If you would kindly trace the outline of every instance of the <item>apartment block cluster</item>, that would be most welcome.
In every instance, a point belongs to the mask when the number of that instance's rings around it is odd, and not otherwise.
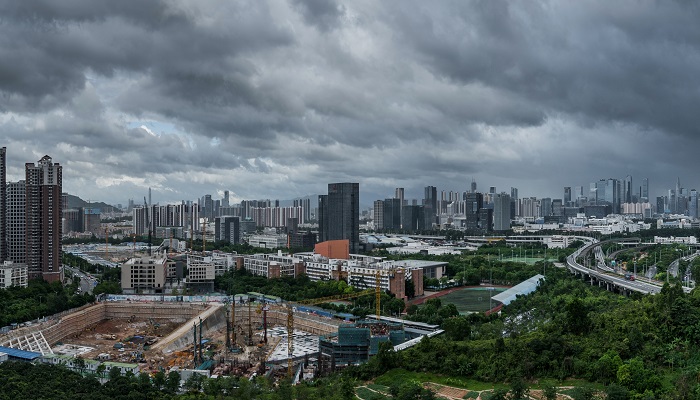
[[[345,239],[319,243],[314,252],[304,252],[292,254],[283,252],[247,255],[214,251],[204,254],[188,254],[186,260],[188,275],[185,286],[196,292],[210,292],[215,278],[229,271],[243,268],[250,273],[268,278],[307,276],[313,281],[343,280],[351,286],[361,289],[375,289],[378,281],[381,290],[391,292],[399,298],[406,298],[405,285],[409,280],[417,296],[423,293],[423,276],[440,279],[446,272],[447,262],[406,260],[398,261],[390,261],[380,257],[373,257],[348,253],[350,243]],[[170,294],[168,282],[172,282],[178,279],[175,263],[162,254],[155,256],[134,257],[122,265],[122,288],[125,293],[160,294]]]
[[[231,270],[244,268],[253,274],[269,278],[294,277],[304,274],[312,280],[343,280],[358,288],[375,288],[378,281],[382,290],[387,290],[402,298],[406,296],[405,289],[406,281],[412,282],[416,295],[423,292],[423,276],[440,278],[444,275],[447,262],[387,261],[381,258],[358,255],[359,249],[359,183],[333,183],[328,185],[328,194],[319,196],[318,221],[318,235],[323,241],[311,244],[315,251],[291,254],[281,252],[266,254],[242,255],[214,251],[200,254],[191,253],[185,256],[188,274],[186,282],[188,288],[205,291],[210,289],[215,277]],[[168,283],[180,278],[174,263],[161,254],[155,257],[136,257],[122,265],[122,288],[127,293],[166,293],[170,287]],[[238,216],[214,216],[217,238],[234,237],[237,231]],[[283,247],[281,242],[270,243],[268,247]],[[209,204],[205,198],[204,205]]]
[[[491,187],[488,193],[477,192],[476,182],[472,182],[470,191],[464,192],[452,191],[448,192],[442,191],[438,199],[437,187],[427,186],[424,190],[424,196],[421,202],[415,199],[409,201],[404,198],[405,192],[404,188],[396,188],[395,197],[382,200],[376,200],[373,205],[373,213],[374,229],[380,231],[390,231],[417,232],[439,228],[449,228],[483,232],[502,231],[509,230],[512,218],[515,214],[512,194],[503,192],[497,193],[495,187]],[[517,188],[515,194],[517,200]]]
[[[583,186],[564,187],[563,198],[519,197],[518,188],[512,187],[509,192],[497,192],[493,186],[486,192],[479,192],[473,180],[469,192],[441,191],[438,196],[437,187],[425,186],[423,199],[407,201],[404,197],[404,188],[396,188],[394,197],[375,201],[372,210],[373,228],[378,231],[416,232],[438,228],[448,228],[465,230],[477,233],[485,233],[509,230],[514,223],[520,226],[530,224],[577,224],[581,218],[600,219],[612,215],[620,215],[638,219],[672,215],[686,216],[691,220],[698,219],[698,191],[684,189],[678,179],[674,189],[668,189],[668,195],[656,197],[656,204],[650,203],[648,178],[644,178],[638,187],[634,186],[632,176],[628,175],[623,179],[609,178],[590,183],[587,189]]]
[[[254,245],[271,248],[286,246],[290,243],[306,245],[315,243],[315,237],[310,238],[308,232],[301,231],[299,227],[310,222],[310,199],[295,199],[293,205],[286,207],[280,206],[280,200],[244,200],[237,204],[230,204],[230,191],[225,191],[222,199],[214,200],[208,193],[196,201],[184,200],[177,204],[160,205],[151,203],[150,189],[148,199],[144,199],[144,205],[135,206],[134,200],[130,200],[128,210],[132,212],[133,232],[140,237],[150,233],[156,238],[199,238],[204,237],[208,240],[224,241],[230,243],[241,243],[245,240]],[[272,228],[274,234],[257,234],[260,227]]]
[[[62,206],[64,202],[62,191],[62,168],[58,163],[54,163],[48,155],[43,157],[36,163],[25,163],[25,179],[14,182],[7,182],[7,149],[3,146],[0,150],[0,287],[19,286],[27,286],[27,279],[40,278],[51,281],[62,281],[61,252]]]

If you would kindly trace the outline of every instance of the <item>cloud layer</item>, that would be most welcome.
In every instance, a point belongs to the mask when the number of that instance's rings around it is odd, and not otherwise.
[[[301,1],[159,1],[26,0],[0,4],[0,144],[8,147],[9,179],[22,179],[23,164],[48,154],[64,166],[64,190],[89,198],[117,203],[141,198],[152,185],[156,201],[177,201],[230,190],[239,198],[291,198],[325,191],[327,182],[360,181],[363,203],[392,195],[394,187],[407,187],[407,197],[422,197],[422,186],[432,185],[441,190],[465,190],[473,177],[481,187],[496,186],[499,191],[518,186],[521,196],[563,197],[563,186],[576,186],[607,177],[649,177],[653,196],[674,185],[677,175],[685,187],[700,189],[697,150],[700,146],[700,114],[695,110],[700,99],[700,6],[692,2],[453,1],[339,2],[327,0]]]

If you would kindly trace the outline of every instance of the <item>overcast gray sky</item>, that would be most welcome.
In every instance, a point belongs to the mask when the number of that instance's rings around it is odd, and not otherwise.
[[[231,190],[235,198],[289,198],[326,192],[328,182],[360,181],[362,203],[393,196],[394,187],[406,187],[407,198],[422,197],[422,187],[432,185],[441,190],[466,190],[473,177],[481,190],[519,188],[520,196],[563,197],[563,186],[585,185],[600,178],[633,176],[635,187],[648,175],[653,197],[674,186],[677,176],[684,187],[699,189],[700,109],[700,3],[691,1],[382,1],[366,0],[194,1],[0,0],[0,145],[8,148],[8,180],[23,179],[23,165],[48,154],[64,166],[64,190],[88,199],[119,203],[142,198],[152,185],[154,201],[168,202]]]

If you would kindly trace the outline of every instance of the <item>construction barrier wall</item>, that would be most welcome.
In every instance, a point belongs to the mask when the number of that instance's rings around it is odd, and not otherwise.
[[[159,319],[179,319],[187,320],[204,311],[208,306],[204,304],[185,304],[141,303],[103,302],[78,309],[70,314],[61,314],[59,318],[51,317],[44,322],[12,331],[0,337],[0,344],[18,337],[27,336],[41,332],[48,343],[52,345],[68,337],[78,334],[86,328],[97,324],[105,319],[127,319],[133,317],[140,319],[146,318]]]

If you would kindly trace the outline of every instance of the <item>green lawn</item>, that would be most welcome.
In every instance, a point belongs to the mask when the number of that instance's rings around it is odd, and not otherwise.
[[[387,399],[388,397],[378,393],[368,388],[363,386],[364,387],[359,387],[355,389],[356,395],[360,398],[364,400],[380,400]]]
[[[517,256],[512,258],[508,257],[504,257],[501,261],[506,262],[518,262],[530,264],[535,264],[536,262],[543,261],[545,257],[534,257],[536,258],[530,257],[517,257]],[[548,257],[549,261],[556,261],[553,257]]]
[[[432,373],[418,372],[412,372],[401,369],[394,369],[377,378],[374,383],[388,386],[395,382],[416,381],[420,383],[428,382],[432,382],[444,385],[473,390],[487,390],[497,388],[508,388],[508,385],[481,382],[476,380],[459,377],[449,377]]]
[[[499,304],[490,300],[491,297],[508,289],[505,288],[491,288],[494,290],[487,290],[487,288],[465,288],[440,297],[442,304],[454,304],[459,312],[463,314],[471,312],[484,312]]]

